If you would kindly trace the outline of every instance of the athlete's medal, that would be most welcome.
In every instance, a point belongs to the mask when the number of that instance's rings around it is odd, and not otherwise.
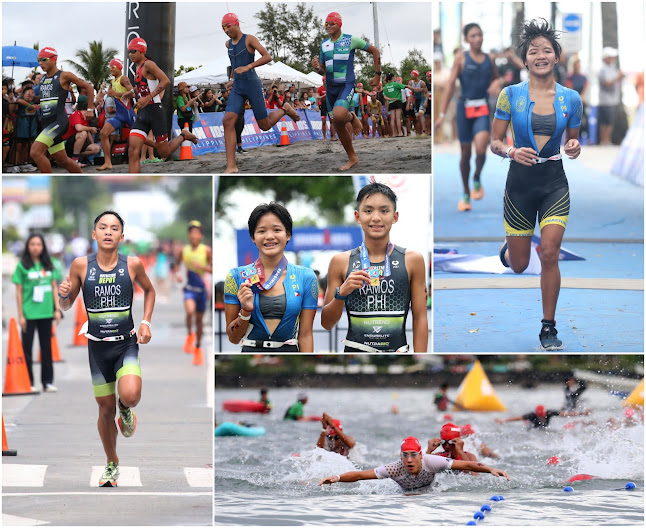
[[[254,271],[257,273],[250,279],[252,286],[252,291],[257,292],[271,289],[276,283],[287,266],[287,260],[284,254],[280,261],[269,278],[265,282],[265,275],[264,268],[259,257],[254,265]]]
[[[394,245],[389,241],[387,247],[384,263],[384,268],[382,269],[371,266],[370,264],[367,247],[363,241],[360,247],[360,254],[362,269],[368,272],[370,279],[370,286],[379,286],[379,282],[382,277],[388,277],[391,273],[390,260],[389,255]]]
[[[259,282],[260,280],[259,276],[258,271],[255,265],[249,269],[243,269],[241,272],[241,276],[244,282],[248,280],[253,285]]]
[[[378,286],[379,284],[380,278],[383,274],[383,270],[372,267],[371,267],[367,270],[370,276],[370,285],[373,286]]]

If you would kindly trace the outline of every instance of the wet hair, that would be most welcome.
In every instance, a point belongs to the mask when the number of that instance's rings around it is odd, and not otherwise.
[[[260,391],[261,394],[267,394],[268,390],[265,388],[261,388]]]
[[[122,218],[117,212],[110,210],[106,210],[98,215],[95,219],[93,224],[95,230],[97,224],[102,217],[106,215],[113,215],[118,219],[120,223],[122,228],[122,233],[124,229],[124,222]]]
[[[395,194],[390,187],[384,184],[373,181],[362,188],[359,192],[356,199],[357,203],[357,210],[359,209],[360,205],[364,199],[375,194],[380,193],[384,195],[391,201],[396,211],[396,206],[397,198]]]
[[[467,37],[468,32],[475,27],[476,27],[482,31],[482,30],[479,24],[475,23],[469,23],[465,25],[463,29],[463,35],[465,40]]]
[[[264,203],[257,206],[252,212],[249,218],[248,223],[249,233],[252,239],[254,238],[255,230],[262,216],[266,214],[273,214],[277,216],[285,228],[287,235],[291,237],[293,224],[291,216],[288,210],[282,205],[273,201],[268,204]]]
[[[445,382],[440,385],[440,389],[448,389],[449,385]]]
[[[538,37],[544,37],[549,41],[553,48],[557,59],[559,59],[561,54],[561,47],[557,40],[560,36],[558,32],[551,27],[548,21],[542,18],[538,18],[530,21],[525,21],[519,36],[519,43],[517,50],[520,59],[525,63],[529,47],[532,41]]]
[[[46,244],[43,235],[39,233],[34,233],[30,235],[25,243],[23,254],[20,261],[25,269],[30,269],[34,267],[34,263],[28,248],[30,241],[34,238],[39,238],[43,246],[42,252],[39,258],[41,266],[48,271],[53,271],[53,264],[48,252]]]

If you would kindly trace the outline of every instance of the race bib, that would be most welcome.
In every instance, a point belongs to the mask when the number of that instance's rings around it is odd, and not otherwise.
[[[465,114],[466,118],[471,119],[483,116],[489,115],[489,110],[488,105],[486,99],[479,99],[475,100],[465,100]]]

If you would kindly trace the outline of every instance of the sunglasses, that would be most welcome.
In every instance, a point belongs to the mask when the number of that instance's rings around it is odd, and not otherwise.
[[[129,54],[132,54],[137,52],[140,50],[130,49],[128,51]]]
[[[49,58],[38,58],[37,61],[40,62],[46,62],[50,60]]]
[[[335,22],[325,22],[325,27],[329,27],[333,26],[338,24]]]
[[[340,437],[337,435],[326,435],[327,437],[332,439],[334,440],[338,440]]]

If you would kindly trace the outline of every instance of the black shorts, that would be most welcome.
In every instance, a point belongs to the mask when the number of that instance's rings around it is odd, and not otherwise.
[[[570,205],[569,188],[567,179],[563,169],[562,160],[555,160],[527,167],[516,162],[512,161],[508,173],[504,198],[504,223],[506,236],[533,236],[537,215],[540,229],[549,224],[557,224],[565,228],[568,220]]]
[[[598,105],[598,125],[614,125],[616,112],[617,107],[613,105],[609,106],[605,106]]]
[[[417,113],[418,113],[420,109],[422,104],[422,100],[417,100],[417,98],[414,102],[414,112]]]
[[[157,143],[161,143],[168,140],[168,132],[162,105],[161,103],[154,103],[146,106],[138,111],[136,118],[130,133],[147,140],[148,132],[152,130],[154,138]]]
[[[124,339],[126,340],[109,342],[88,340],[88,353],[93,389],[95,397],[108,396],[115,393],[115,382],[124,375],[132,374],[141,377],[141,372],[139,363],[137,335]]]
[[[431,101],[429,100],[428,99],[425,111],[425,115],[431,116]]]
[[[65,150],[68,157],[72,157],[73,156],[73,152],[75,140],[75,135],[70,136],[65,142]],[[90,144],[88,140],[86,138],[79,154],[86,150],[87,148]]]
[[[390,111],[403,108],[402,102],[399,100],[394,100],[396,101],[391,101],[388,106],[388,110]]]
[[[327,106],[326,101],[325,99],[321,99],[320,110],[320,114],[322,118],[325,118],[327,115]]]
[[[187,123],[189,131],[192,132],[193,121],[192,117],[188,118],[179,118],[178,116],[178,125],[181,131]]]
[[[405,110],[405,116],[413,118],[415,118],[416,113],[414,108],[410,108]]]

